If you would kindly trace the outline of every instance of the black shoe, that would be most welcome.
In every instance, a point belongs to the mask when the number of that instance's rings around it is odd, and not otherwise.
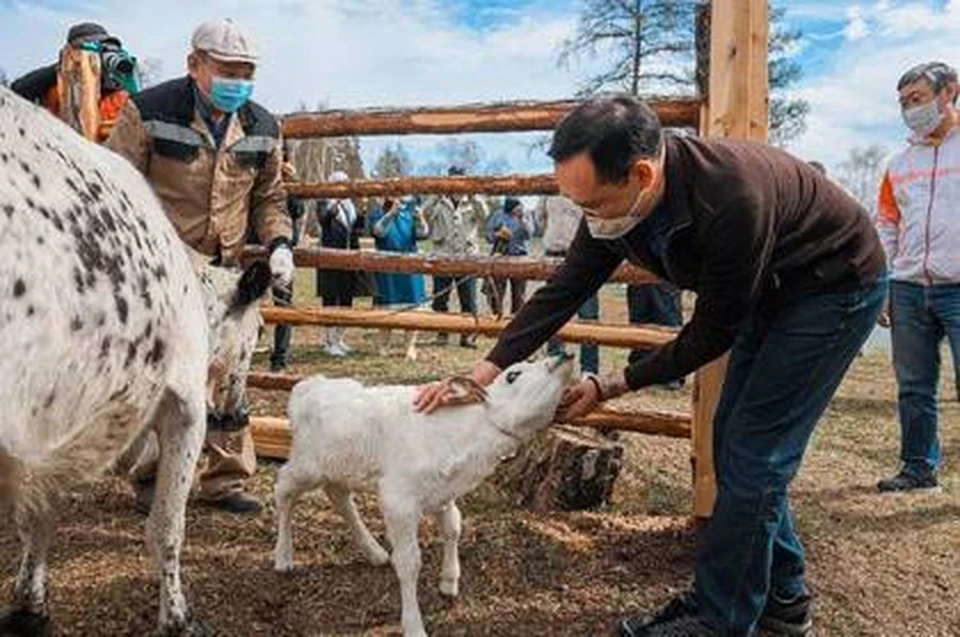
[[[628,618],[621,621],[619,625],[619,637],[714,637],[717,633],[704,624],[699,620],[696,600],[692,593],[687,592],[679,595],[672,600],[663,608],[652,615],[642,615]]]
[[[882,492],[899,492],[924,489],[933,489],[938,487],[938,480],[936,474],[931,472],[923,475],[917,475],[902,471],[894,477],[882,480],[878,484],[878,489]]]
[[[8,611],[0,616],[0,634],[4,637],[18,637],[22,636],[39,637],[46,637],[52,633],[50,623],[49,616],[45,614],[39,614],[23,609]]]
[[[807,594],[800,595],[792,599],[786,600],[778,598],[775,594],[771,593],[768,598],[765,608],[759,622],[759,627],[775,635],[798,637],[806,635],[810,632],[812,625],[810,614],[811,597]]]
[[[476,338],[476,334],[467,335],[461,336],[459,344],[461,348],[477,349]]]
[[[271,361],[269,369],[271,373],[279,373],[283,372],[286,368],[286,363],[279,361]]]
[[[242,492],[233,492],[220,499],[212,500],[203,500],[203,505],[231,513],[239,514],[258,515],[262,512],[263,506],[259,499]]]

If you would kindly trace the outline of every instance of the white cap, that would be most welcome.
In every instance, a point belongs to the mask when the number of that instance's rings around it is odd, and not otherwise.
[[[338,183],[350,181],[348,176],[345,172],[337,170],[339,171],[335,171],[329,176],[328,181],[334,183]]]
[[[193,49],[197,51],[203,51],[218,61],[257,64],[257,52],[253,41],[230,18],[217,21],[211,21],[203,23],[194,31],[191,41]]]

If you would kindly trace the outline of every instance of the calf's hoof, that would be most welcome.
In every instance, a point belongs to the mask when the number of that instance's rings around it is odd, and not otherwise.
[[[442,579],[440,583],[439,589],[442,595],[449,598],[456,598],[459,593],[458,580],[454,579]]]
[[[377,567],[387,565],[390,561],[390,556],[388,552],[381,547],[378,546],[365,552],[365,558],[371,565]]]
[[[0,616],[0,637],[46,637],[51,634],[49,615],[35,613],[22,609],[8,611]]]
[[[156,637],[218,637],[219,634],[213,629],[201,621],[193,619],[188,619],[187,621],[174,623],[169,625],[160,627],[155,633]]]

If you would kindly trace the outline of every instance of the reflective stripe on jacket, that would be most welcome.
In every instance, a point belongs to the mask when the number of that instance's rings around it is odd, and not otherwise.
[[[218,148],[195,106],[195,90],[191,78],[181,78],[146,90],[133,97],[123,111],[107,143],[109,148],[123,155],[147,177],[179,235],[186,243],[203,254],[220,257],[224,265],[237,263],[251,225],[262,245],[269,246],[278,239],[292,237],[291,221],[286,212],[286,195],[281,179],[282,157],[279,124],[268,111],[250,102],[232,116],[222,145]]]

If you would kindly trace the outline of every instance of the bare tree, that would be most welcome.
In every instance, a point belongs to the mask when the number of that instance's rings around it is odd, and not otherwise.
[[[138,61],[136,71],[140,88],[146,88],[157,84],[162,80],[163,67],[163,63],[161,59],[153,57],[146,57]]]
[[[380,179],[385,179],[402,177],[413,173],[413,160],[402,144],[398,142],[395,147],[386,146],[377,159],[371,173],[373,177]]]
[[[847,189],[851,195],[869,210],[873,209],[875,205],[883,172],[885,168],[888,151],[882,145],[871,145],[866,147],[854,147],[850,152],[847,159],[839,164],[837,181]]]
[[[352,180],[363,180],[365,173],[359,147],[359,140],[355,137],[339,137],[337,138],[320,138],[286,141],[289,156],[295,168],[298,180],[302,182],[326,182],[335,171],[342,171]],[[310,205],[308,209],[307,226],[308,232],[316,229],[316,223],[313,214],[314,206]],[[365,202],[358,199],[353,202],[361,213],[366,210]],[[297,112],[306,112],[310,110],[304,102],[297,107]],[[325,105],[320,103],[315,110],[324,110]]]
[[[585,55],[594,58],[601,54],[609,55],[610,66],[608,70],[588,79],[580,91],[580,95],[588,95],[606,89],[626,90],[635,95],[639,94],[642,85],[655,80],[681,86],[691,85],[693,79],[690,69],[648,71],[647,64],[658,58],[668,61],[681,56],[692,54],[694,47],[694,17],[696,2],[689,0],[584,0],[584,6],[575,34],[561,45],[559,64],[566,65],[574,59]]]
[[[606,90],[628,91],[635,95],[652,90],[692,89],[695,83],[696,12],[703,3],[699,0],[583,0],[583,9],[575,34],[561,45],[558,61],[562,66],[582,57],[609,60],[608,70],[587,79],[578,94],[583,96]],[[806,101],[789,97],[784,91],[799,80],[803,71],[791,55],[802,35],[800,31],[784,27],[785,7],[779,6],[771,9],[771,30],[769,42],[769,80],[772,91],[770,102],[770,138],[773,143],[782,144],[804,132],[809,105]]]

